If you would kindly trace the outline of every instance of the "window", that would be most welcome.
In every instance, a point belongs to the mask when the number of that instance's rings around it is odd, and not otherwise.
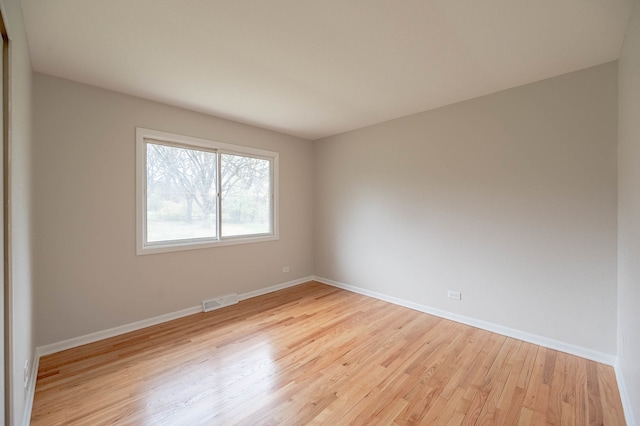
[[[137,254],[144,254],[273,240],[278,239],[277,222],[278,153],[161,132],[137,127],[136,133],[137,155]]]

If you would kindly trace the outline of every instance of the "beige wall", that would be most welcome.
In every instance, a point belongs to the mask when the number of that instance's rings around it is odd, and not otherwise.
[[[636,1],[619,63],[619,184],[618,275],[619,282],[618,291],[618,334],[619,338],[618,365],[627,392],[627,415],[635,416],[636,421],[640,421],[640,336],[640,5]],[[624,337],[624,348],[620,345]],[[636,412],[630,413],[630,408]]]
[[[2,0],[10,38],[10,75],[11,111],[10,126],[11,160],[12,164],[11,181],[12,202],[11,209],[12,222],[11,235],[13,243],[11,270],[13,274],[12,285],[12,308],[11,367],[13,376],[12,391],[12,423],[16,425],[21,424],[25,405],[25,394],[23,369],[26,360],[32,361],[34,350],[33,330],[32,241],[32,152],[32,75],[30,58],[19,0]]]
[[[611,63],[343,134],[315,142],[315,271],[318,276],[435,308],[611,355],[616,353],[616,339],[617,73],[616,63]],[[447,299],[447,289],[462,291],[462,302]]]
[[[240,294],[311,275],[313,271],[312,244],[312,145],[309,141],[35,73],[35,100],[35,222],[38,242],[35,251],[36,270],[37,344],[44,345],[198,305],[204,299],[235,292]],[[139,256],[135,254],[135,126],[280,152],[280,237],[279,241]],[[290,266],[290,273],[282,273],[283,266]]]

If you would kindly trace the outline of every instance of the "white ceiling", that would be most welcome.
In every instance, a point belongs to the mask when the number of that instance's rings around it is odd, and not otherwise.
[[[36,71],[310,139],[316,139],[618,59],[633,0],[109,0],[22,0],[33,65]]]

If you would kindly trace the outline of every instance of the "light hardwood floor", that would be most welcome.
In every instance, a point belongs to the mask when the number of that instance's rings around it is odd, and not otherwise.
[[[251,299],[221,310],[198,314],[41,358],[32,417],[32,425],[179,425],[342,424],[505,425],[624,425],[624,418],[613,369],[606,365],[439,318],[314,282]]]

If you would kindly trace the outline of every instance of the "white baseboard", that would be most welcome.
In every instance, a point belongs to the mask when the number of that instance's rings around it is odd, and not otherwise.
[[[279,284],[268,287],[254,291],[238,295],[239,301],[245,300],[251,298],[259,296],[273,292],[305,283],[313,280],[312,276],[302,278]]]
[[[29,426],[30,422],[37,378],[40,357],[119,335],[166,322],[186,316],[202,312],[202,305],[199,305],[147,319],[101,331],[73,338],[47,345],[40,346],[36,348],[31,373],[26,391],[25,401],[25,405],[22,422],[24,426]],[[306,277],[294,280],[238,295],[239,301],[248,299],[304,283],[313,280],[313,277]]]
[[[202,312],[202,304],[188,308],[143,320],[80,336],[47,345],[39,346],[36,350],[39,356],[44,356],[87,344],[124,334],[133,331],[148,327],[197,313]]]
[[[627,387],[618,361],[614,366],[615,373],[621,399],[626,420],[627,426],[637,426],[638,424],[635,419],[635,413],[634,413]]]
[[[37,350],[34,353],[34,357],[31,365],[31,369],[29,373],[29,377],[25,391],[25,401],[23,415],[22,426],[29,426],[31,422],[31,416],[37,378],[38,372],[40,355],[39,357]]]
[[[489,331],[535,344],[588,359],[605,364],[613,366],[616,360],[616,356],[608,354],[560,341],[480,320],[449,312],[391,296],[342,283],[314,275],[313,279],[319,282],[398,305],[443,318]]]
[[[452,313],[380,293],[345,284],[317,276],[311,276],[279,284],[254,291],[238,295],[240,301],[298,285],[313,280],[339,288],[440,317],[532,343],[578,356],[605,364],[614,366],[627,421],[630,426],[635,426],[633,419],[629,399],[624,382],[616,365],[616,357],[611,355],[556,340],[491,323]],[[202,312],[202,305],[192,307],[124,325],[51,344],[42,346],[36,348],[32,369],[27,391],[23,424],[29,426],[40,357],[93,342],[116,336],[197,313]]]
[[[202,312],[202,305],[199,305],[147,319],[100,331],[54,343],[37,347],[36,352],[38,356],[43,356],[102,340],[173,320],[190,315]],[[312,277],[306,277],[238,295],[240,301],[304,283],[312,280]]]

